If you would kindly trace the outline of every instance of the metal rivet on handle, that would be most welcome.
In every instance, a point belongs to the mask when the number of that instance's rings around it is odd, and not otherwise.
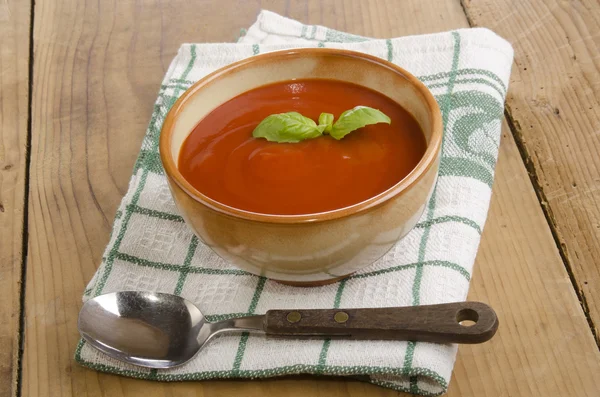
[[[336,312],[334,316],[334,320],[338,323],[344,323],[349,319],[349,315],[345,312]]]
[[[295,311],[292,312],[288,313],[287,317],[287,321],[291,323],[295,323],[301,320],[301,315],[299,312]]]

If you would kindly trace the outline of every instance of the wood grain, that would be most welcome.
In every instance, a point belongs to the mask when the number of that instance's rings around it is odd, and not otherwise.
[[[16,392],[17,368],[17,359],[19,343],[19,332],[23,234],[23,219],[25,186],[28,107],[30,8],[30,1],[9,0],[0,3],[0,397],[10,396]]]
[[[538,201],[529,181],[527,173],[508,126],[504,122],[502,139],[490,211],[483,234],[468,299],[486,302],[496,310],[500,323],[496,336],[485,345],[460,345],[448,396],[597,396],[600,389],[600,379],[592,374],[600,371],[600,355],[556,247]]]
[[[438,343],[482,343],[494,336],[498,327],[498,319],[493,309],[484,303],[471,301],[442,304],[405,307],[342,309],[278,310],[270,310],[265,313],[264,328],[268,335],[291,335],[299,337],[319,335],[338,336],[344,339],[366,339],[423,341]],[[464,326],[459,323],[464,320],[475,321],[471,326]]]
[[[597,261],[600,256],[600,136],[600,4],[595,0],[574,1],[532,0],[514,2],[489,0],[463,0],[464,7],[473,24],[490,27],[511,42],[515,49],[515,59],[507,102],[507,108],[537,183],[540,195],[580,294],[583,305],[593,322],[599,344],[600,306],[600,268]]]
[[[280,396],[395,396],[399,393],[355,381],[312,378],[254,381],[219,381],[167,384],[136,380],[89,371],[75,364],[72,356],[78,339],[76,320],[83,289],[100,261],[116,208],[123,194],[163,75],[180,42],[233,41],[239,28],[250,26],[261,7],[291,16],[306,23],[323,24],[354,33],[381,37],[432,32],[468,26],[459,2],[452,0],[403,1],[400,8],[397,1],[264,1],[260,2],[209,0],[204,1],[104,2],[58,0],[36,2],[33,129],[29,216],[30,238],[26,296],[27,311],[22,396]],[[472,298],[491,303],[497,310],[502,324],[495,338],[486,344],[461,347],[449,396],[542,395],[540,391],[569,390],[565,395],[592,395],[598,388],[598,353],[513,140],[508,135],[502,142],[495,193],[473,283]]]

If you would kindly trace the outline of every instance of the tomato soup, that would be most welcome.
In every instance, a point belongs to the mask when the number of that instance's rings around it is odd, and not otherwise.
[[[225,205],[257,213],[284,215],[317,213],[343,208],[364,201],[385,191],[403,179],[420,161],[426,149],[426,141],[418,123],[404,108],[386,96],[365,87],[341,81],[317,79],[301,79],[270,84],[248,91],[219,106],[200,121],[185,141],[180,151],[178,168],[185,179],[201,193]],[[253,129],[266,117],[272,114],[295,111],[316,121],[322,112],[332,113],[336,120],[342,112],[360,105],[378,109],[391,118],[391,124],[376,124],[367,126],[352,132],[339,141],[327,135],[297,143],[276,143],[252,136]]]

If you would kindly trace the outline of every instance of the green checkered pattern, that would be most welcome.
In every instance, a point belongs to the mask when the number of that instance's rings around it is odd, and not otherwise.
[[[265,312],[270,309],[404,306],[459,301],[466,298],[477,248],[487,213],[500,137],[500,128],[512,56],[510,45],[487,29],[477,29],[384,40],[375,40],[336,31],[320,26],[308,26],[263,10],[254,25],[242,33],[237,44],[197,44],[183,45],[164,79],[128,190],[116,215],[112,234],[100,267],[84,293],[84,299],[119,290],[147,290],[178,294],[196,303],[211,321]],[[336,284],[310,289],[288,287],[238,269],[218,257],[190,231],[177,211],[170,195],[158,154],[158,137],[164,117],[181,93],[206,74],[231,62],[264,52],[298,46],[344,48],[366,52],[398,64],[417,75],[430,89],[440,104],[444,125],[444,140],[438,181],[424,214],[416,227],[385,256],[371,266]],[[296,374],[339,375],[353,377],[396,390],[425,395],[438,395],[446,392],[457,350],[456,346],[415,342],[269,339],[261,335],[244,333],[219,336],[188,364],[171,370],[151,370],[121,363],[103,355],[81,340],[76,351],[76,361],[93,369],[139,378],[169,381],[226,378],[257,378]]]

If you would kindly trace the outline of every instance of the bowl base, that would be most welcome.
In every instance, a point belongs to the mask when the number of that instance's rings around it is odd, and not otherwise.
[[[317,287],[332,284],[342,280],[354,274],[354,272],[349,274],[334,278],[325,280],[311,281],[292,281],[280,280],[272,279],[281,284],[297,287]]]

